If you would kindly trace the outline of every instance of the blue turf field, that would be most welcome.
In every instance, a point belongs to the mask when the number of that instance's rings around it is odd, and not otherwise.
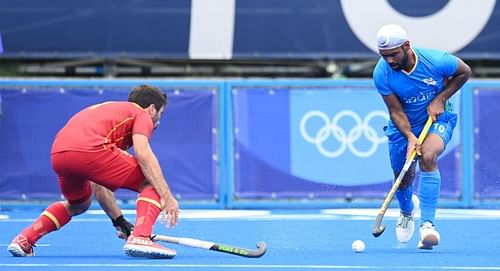
[[[500,270],[500,210],[439,210],[437,229],[441,232],[441,243],[434,251],[424,251],[416,249],[417,235],[405,246],[399,245],[394,235],[395,210],[390,209],[383,223],[387,225],[387,231],[379,238],[372,237],[371,230],[377,209],[335,209],[337,210],[273,211],[258,210],[254,211],[186,210],[182,212],[181,221],[176,229],[168,229],[157,223],[155,231],[160,234],[188,237],[253,248],[258,240],[265,240],[269,249],[262,258],[250,259],[217,252],[173,245],[179,254],[173,260],[155,260],[126,257],[122,252],[123,241],[116,238],[111,224],[105,215],[95,211],[77,217],[64,228],[41,239],[35,250],[36,256],[31,258],[14,258],[6,251],[6,247],[14,235],[38,216],[38,211],[1,212],[2,215],[9,215],[9,219],[0,221],[0,270],[69,270],[73,271],[88,270],[195,270],[372,270]],[[357,239],[363,239],[367,247],[365,253],[352,253],[350,244]],[[133,219],[133,214],[127,212],[125,217]]]

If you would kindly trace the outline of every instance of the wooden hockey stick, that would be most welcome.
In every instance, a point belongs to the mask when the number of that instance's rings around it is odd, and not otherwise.
[[[393,198],[396,191],[399,187],[405,175],[413,162],[416,155],[416,150],[413,150],[410,155],[407,159],[404,165],[402,170],[393,184],[382,205],[379,211],[375,221],[375,225],[373,227],[372,233],[374,237],[379,237],[385,230],[385,225],[381,225],[384,216],[387,210],[389,205]],[[422,144],[432,124],[432,119],[430,115],[420,135],[419,134],[418,143]]]

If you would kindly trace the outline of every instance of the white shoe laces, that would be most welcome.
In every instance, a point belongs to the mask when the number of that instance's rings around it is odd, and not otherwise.
[[[408,224],[412,221],[413,221],[413,217],[411,216],[406,216],[402,214],[401,214],[398,219],[397,227],[400,227],[404,229],[408,228]]]

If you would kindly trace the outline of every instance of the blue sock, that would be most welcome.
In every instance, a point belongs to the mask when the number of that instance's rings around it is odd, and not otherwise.
[[[413,184],[412,184],[403,190],[399,189],[396,191],[395,195],[399,203],[400,208],[403,213],[407,215],[410,215],[413,209],[412,197],[413,191]]]
[[[440,173],[438,169],[434,171],[428,172],[420,172],[419,190],[419,194],[421,211],[421,223],[428,221],[434,224],[436,209],[440,193],[441,178]]]

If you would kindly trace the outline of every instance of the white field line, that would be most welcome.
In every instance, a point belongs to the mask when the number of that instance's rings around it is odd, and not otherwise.
[[[298,270],[311,269],[334,270],[348,270],[355,269],[378,270],[500,270],[500,267],[490,266],[485,266],[481,267],[475,266],[439,266],[435,265],[431,266],[415,266],[365,265],[308,265],[264,264],[255,265],[251,264],[174,264],[170,263],[160,264],[91,264],[84,263],[64,264],[46,264],[42,263],[24,264],[15,263],[9,264],[0,264],[0,267],[50,267],[54,268],[59,267],[68,268],[75,267],[73,268],[89,267],[94,268],[98,267],[117,268],[121,270],[129,268],[145,267],[154,268],[189,268],[193,269],[200,268],[209,268],[214,270],[217,268],[221,268],[233,270],[238,268],[253,269],[291,269]]]
[[[278,213],[274,214],[268,210],[183,210],[180,215],[181,220],[195,220],[206,221],[229,220],[262,221],[287,220],[373,220],[378,213],[378,209],[354,209],[326,209],[315,212],[301,213]],[[439,219],[452,220],[461,220],[465,219],[470,220],[478,219],[483,220],[500,220],[500,210],[459,209],[438,209],[436,216]],[[103,211],[99,210],[90,210],[84,215],[76,217],[71,221],[78,222],[100,222],[109,220]],[[9,219],[0,220],[0,223],[13,222],[30,222],[36,218],[11,218]],[[395,219],[399,214],[399,209],[389,209],[386,213],[385,218]],[[122,210],[125,215],[135,215],[135,210]],[[420,217],[418,212],[415,217]]]

